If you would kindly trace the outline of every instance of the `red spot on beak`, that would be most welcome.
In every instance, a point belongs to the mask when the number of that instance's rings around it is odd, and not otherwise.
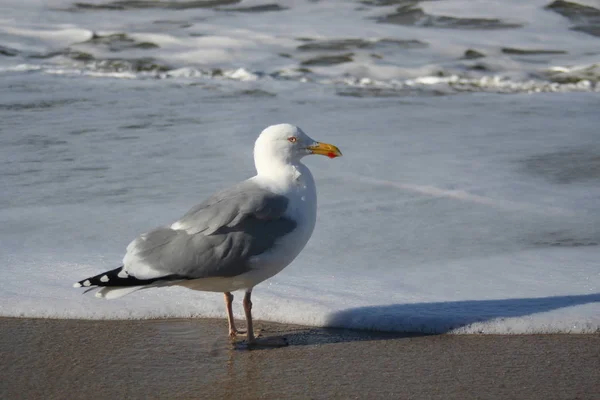
[[[331,152],[330,151],[327,155],[328,157],[332,159],[337,157],[337,155],[335,153]]]

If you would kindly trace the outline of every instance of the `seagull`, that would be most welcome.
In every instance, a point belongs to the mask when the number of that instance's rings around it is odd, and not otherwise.
[[[245,333],[236,328],[232,313],[233,291],[245,290],[243,305],[247,327],[247,344],[255,344],[256,338],[253,330],[251,293],[255,286],[280,272],[294,260],[306,245],[314,230],[317,212],[317,198],[315,182],[309,168],[300,161],[305,155],[316,154],[335,158],[343,155],[335,145],[314,141],[298,127],[290,124],[278,124],[265,128],[256,140],[254,148],[255,176],[217,193],[192,209],[169,226],[160,227],[140,235],[128,245],[121,267],[78,281],[73,287],[101,287],[95,297],[114,299],[141,289],[171,286],[181,286],[195,290],[224,293],[230,338]]]

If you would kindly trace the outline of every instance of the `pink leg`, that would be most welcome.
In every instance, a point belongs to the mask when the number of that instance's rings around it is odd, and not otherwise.
[[[227,312],[227,316],[229,328],[229,336],[232,338],[236,336],[238,332],[238,331],[235,326],[232,309],[232,303],[234,296],[229,292],[225,292],[224,294]]]
[[[248,343],[254,343],[256,339],[255,338],[253,328],[253,324],[251,312],[252,306],[251,298],[251,294],[252,290],[250,289],[244,294],[243,305],[244,309],[247,323],[247,337]]]
[[[257,339],[254,332],[253,327],[253,322],[251,312],[252,308],[251,295],[251,289],[246,292],[243,300],[243,304],[247,323],[247,342],[249,346],[257,345],[271,347],[281,347],[289,345],[285,337],[270,337]]]

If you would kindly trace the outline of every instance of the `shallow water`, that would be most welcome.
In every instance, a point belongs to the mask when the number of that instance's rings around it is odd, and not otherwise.
[[[74,281],[119,265],[126,244],[141,232],[172,221],[215,191],[253,175],[252,146],[257,134],[270,123],[295,122],[314,138],[339,145],[345,157],[335,160],[313,157],[306,160],[318,182],[319,218],[313,238],[301,256],[280,274],[254,291],[256,317],[279,322],[403,331],[468,333],[591,332],[600,329],[600,272],[597,261],[600,251],[598,98],[593,36],[570,29],[569,20],[533,1],[512,10],[495,1],[460,11],[458,1],[420,2],[426,13],[459,18],[497,19],[525,27],[481,30],[388,24],[377,20],[398,7],[361,3],[282,3],[287,9],[221,10],[224,5],[176,10],[121,3],[122,9],[72,9],[72,4],[61,0],[49,11],[34,2],[4,3],[6,24],[0,24],[0,44],[16,54],[0,56],[0,315],[92,318],[131,318],[223,316],[222,296],[172,288],[140,292],[117,301],[103,302],[69,287]],[[499,66],[473,80],[465,75],[430,75],[428,71],[442,68],[454,71],[467,47],[481,50]],[[310,71],[292,71],[308,59],[376,51],[384,58],[320,65]],[[74,59],[65,54],[75,51],[89,53],[93,58]],[[533,39],[535,34],[556,43],[549,49]],[[265,3],[244,1],[232,7],[255,7]],[[140,61],[169,67],[145,70]],[[563,21],[550,29],[539,21]],[[571,67],[551,70],[567,58]],[[294,16],[285,30],[280,19]],[[574,69],[586,76],[573,80]],[[8,20],[19,15],[20,25]],[[531,93],[545,88],[554,93]],[[546,50],[568,50],[567,55]]]

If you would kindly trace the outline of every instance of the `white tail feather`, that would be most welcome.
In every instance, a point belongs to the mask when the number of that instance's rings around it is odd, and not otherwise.
[[[170,286],[179,281],[159,281],[146,285],[135,286],[121,287],[103,287],[96,292],[95,296],[99,298],[110,300],[122,297],[138,290],[145,289],[153,288],[157,287]]]

